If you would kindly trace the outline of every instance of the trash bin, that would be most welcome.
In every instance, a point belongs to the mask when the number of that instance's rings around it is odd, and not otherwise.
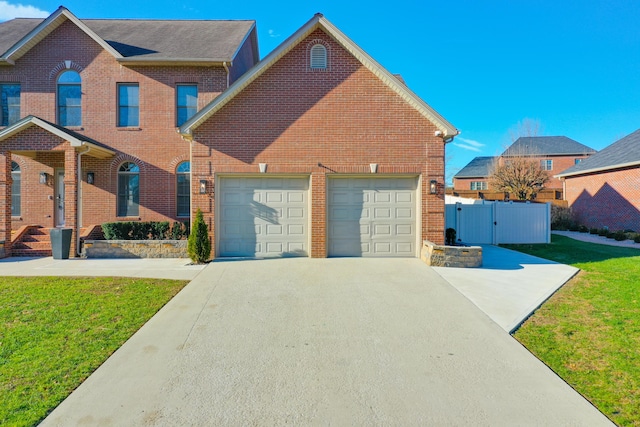
[[[52,254],[54,259],[68,259],[69,257],[70,247],[72,235],[72,228],[52,228],[50,231],[50,235],[52,250]]]

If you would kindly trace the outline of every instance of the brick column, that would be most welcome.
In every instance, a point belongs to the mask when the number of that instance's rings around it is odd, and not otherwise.
[[[7,257],[11,255],[11,186],[12,182],[11,177],[11,154],[8,152],[0,152],[0,243],[0,257]]]
[[[77,163],[78,159],[78,155],[73,147],[65,147],[65,176],[64,180],[65,188],[65,227],[73,229],[70,251],[70,257],[75,257],[77,253],[77,221],[78,183],[77,179],[78,167]]]
[[[311,241],[310,256],[314,258],[327,258],[327,238],[326,215],[326,186],[327,184],[326,173],[322,172],[314,172],[311,176]]]

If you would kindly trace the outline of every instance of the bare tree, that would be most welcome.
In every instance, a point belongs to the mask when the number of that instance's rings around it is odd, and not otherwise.
[[[490,177],[490,188],[500,191],[508,192],[516,197],[520,200],[533,200],[549,178],[547,173],[541,167],[539,163],[524,156],[517,156],[504,159],[497,163]]]
[[[542,127],[538,119],[525,118],[521,121],[518,121],[516,125],[512,126],[509,130],[510,139],[512,143],[516,141],[519,137],[526,137],[539,136],[542,132]]]
[[[540,162],[534,159],[536,153],[527,151],[522,147],[514,150],[513,146],[508,150],[509,154],[500,158],[495,164],[489,179],[490,188],[499,191],[509,192],[520,200],[533,200],[549,179],[547,172],[541,168]],[[509,130],[512,142],[522,137],[538,136],[541,128],[539,120],[525,118]]]

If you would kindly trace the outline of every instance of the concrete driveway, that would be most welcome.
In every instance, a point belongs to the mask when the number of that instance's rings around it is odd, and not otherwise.
[[[607,419],[436,273],[417,259],[283,259],[282,260],[213,262],[89,378],[43,422],[43,426],[109,426],[310,425],[611,425]]]

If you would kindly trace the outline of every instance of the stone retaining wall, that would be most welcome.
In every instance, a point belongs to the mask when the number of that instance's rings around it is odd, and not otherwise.
[[[421,258],[426,264],[431,266],[446,267],[473,268],[482,266],[482,248],[479,246],[471,246],[467,247],[459,246],[451,246],[437,245],[429,241],[424,240],[421,252]]]
[[[188,258],[186,240],[85,240],[82,249],[82,258]]]

